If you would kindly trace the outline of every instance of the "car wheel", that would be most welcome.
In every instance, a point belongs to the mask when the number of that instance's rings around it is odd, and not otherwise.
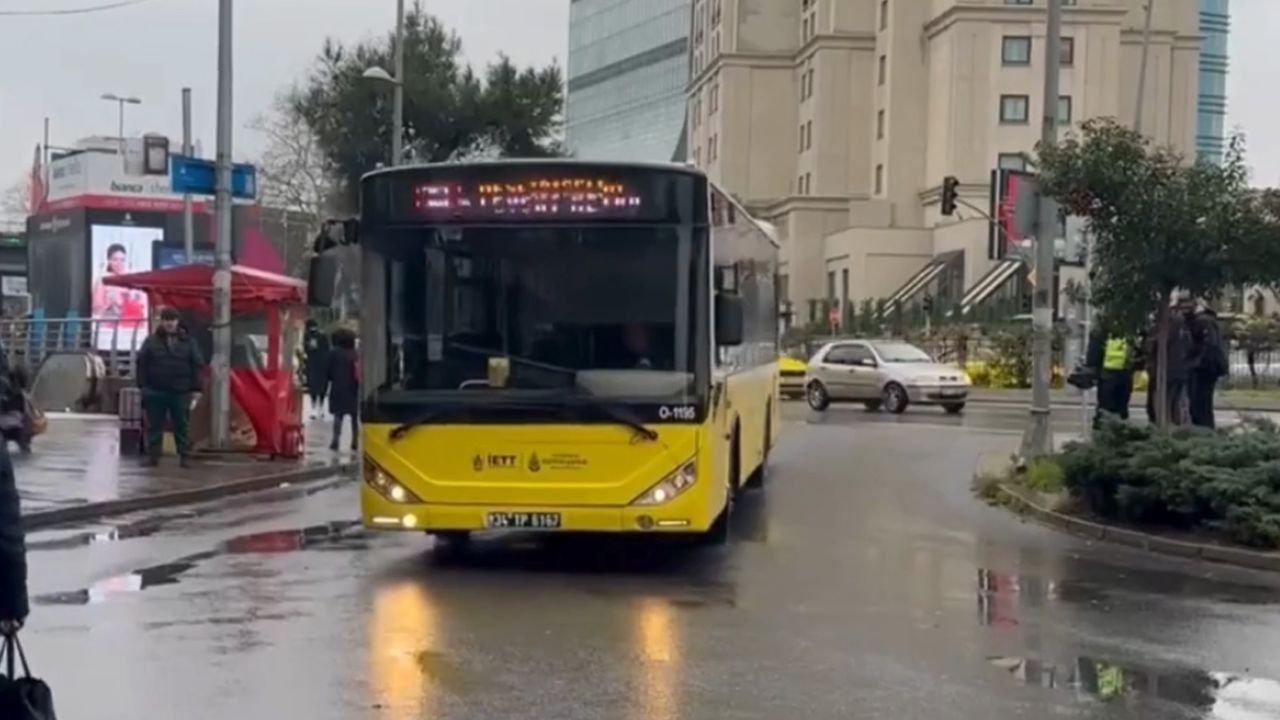
[[[806,393],[806,397],[809,405],[813,410],[820,411],[826,410],[830,404],[830,398],[828,393],[824,386],[818,381],[812,381],[808,387]]]
[[[909,404],[909,397],[904,387],[897,383],[890,383],[884,387],[882,393],[881,404],[886,411],[895,414],[901,414],[906,411]]]
[[[873,400],[864,402],[864,406],[868,412],[877,412],[881,409],[882,403],[880,400]]]
[[[963,412],[966,403],[950,403],[943,405],[943,408],[946,413],[950,415],[958,415]]]

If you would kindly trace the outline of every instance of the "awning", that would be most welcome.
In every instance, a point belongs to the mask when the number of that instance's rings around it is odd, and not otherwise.
[[[934,257],[912,276],[894,293],[887,299],[880,314],[881,319],[897,307],[908,302],[938,277],[947,266],[957,257],[961,255],[961,251],[949,251]]]
[[[972,309],[988,299],[1008,281],[1025,268],[1023,260],[1012,258],[1007,258],[1000,261],[977,282],[967,290],[962,298],[959,306],[961,316],[967,315]]]

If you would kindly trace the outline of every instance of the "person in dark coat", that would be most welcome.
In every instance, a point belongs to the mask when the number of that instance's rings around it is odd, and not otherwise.
[[[204,362],[197,344],[179,324],[179,314],[174,308],[163,308],[160,312],[160,325],[147,339],[137,354],[135,371],[142,394],[142,402],[147,428],[147,464],[154,466],[159,462],[166,422],[172,422],[176,447],[182,467],[189,467],[190,451],[188,429],[191,395],[201,389],[201,378]]]
[[[306,387],[311,404],[311,417],[316,418],[323,417],[328,381],[328,371],[329,355],[331,350],[329,338],[321,332],[315,320],[308,320],[304,337]]]
[[[340,329],[333,332],[332,340],[333,349],[329,352],[326,376],[330,411],[333,415],[333,436],[330,449],[337,452],[340,442],[344,417],[351,416],[352,434],[350,446],[353,451],[358,449],[359,427],[358,411],[360,393],[359,389],[360,377],[359,359],[355,344],[355,334],[349,330]]]
[[[1187,372],[1187,357],[1189,341],[1188,333],[1181,312],[1173,311],[1170,315],[1167,345],[1167,375],[1164,381],[1166,385],[1167,401],[1169,409],[1168,417],[1171,424],[1176,425],[1183,423],[1183,400],[1186,388]],[[1157,423],[1156,402],[1158,382],[1158,360],[1156,349],[1158,342],[1158,326],[1152,325],[1145,341],[1143,354],[1148,375],[1147,408],[1148,419],[1153,424]]]
[[[1206,307],[1197,313],[1188,315],[1186,319],[1189,328],[1188,379],[1187,390],[1191,423],[1197,427],[1215,428],[1214,407],[1214,394],[1217,381],[1228,373],[1228,363],[1215,310]]]
[[[0,633],[7,635],[13,634],[21,627],[29,612],[29,603],[27,591],[27,569],[25,539],[21,520],[20,501],[11,459],[5,444],[0,443]]]

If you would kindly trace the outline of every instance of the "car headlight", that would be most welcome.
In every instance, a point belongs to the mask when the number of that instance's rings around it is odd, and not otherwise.
[[[630,504],[635,505],[658,505],[666,503],[683,493],[696,482],[697,472],[697,460],[691,459],[643,493]]]
[[[400,504],[421,504],[422,500],[366,457],[363,463],[363,471],[364,481],[381,496],[393,503]]]

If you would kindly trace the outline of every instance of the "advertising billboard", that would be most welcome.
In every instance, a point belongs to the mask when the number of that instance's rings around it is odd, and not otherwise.
[[[98,323],[96,344],[99,350],[126,350],[139,348],[148,331],[148,311],[146,294],[139,291],[106,286],[102,280],[109,275],[121,275],[152,270],[152,244],[163,240],[164,228],[151,227],[93,224],[90,228],[91,266],[91,315],[95,320],[106,321]]]

